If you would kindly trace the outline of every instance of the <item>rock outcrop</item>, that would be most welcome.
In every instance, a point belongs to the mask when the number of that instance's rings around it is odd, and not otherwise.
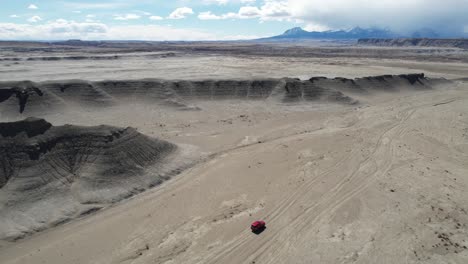
[[[107,126],[85,127],[71,125],[53,126],[43,119],[29,118],[20,122],[0,123],[0,239],[14,240],[29,234],[64,222],[75,217],[88,213],[157,185],[176,173],[180,168],[170,164],[178,155],[177,146],[168,142],[143,135],[132,128],[120,128]]]
[[[403,38],[389,39],[369,38],[364,39],[358,39],[358,45],[373,46],[396,47],[410,47],[414,46],[421,47],[434,47],[455,48],[468,49],[468,39],[440,39],[418,38]]]

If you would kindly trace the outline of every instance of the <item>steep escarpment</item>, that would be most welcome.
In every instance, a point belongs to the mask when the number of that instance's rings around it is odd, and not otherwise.
[[[153,59],[173,57],[177,56],[177,54],[172,52],[165,53],[159,53],[139,55],[129,54],[130,55],[125,54],[121,55],[112,54],[96,55],[95,56],[89,55],[83,55],[53,56],[44,56],[20,57],[1,57],[0,61],[20,62],[29,61],[79,61],[90,60],[95,61],[116,60],[130,58],[149,58]]]
[[[194,81],[173,81],[149,79],[135,80],[102,81],[94,82],[75,80],[36,83],[30,82],[0,82],[0,110],[6,114],[26,111],[32,114],[42,113],[46,111],[59,111],[64,108],[70,106],[84,107],[88,109],[107,107],[131,102],[144,103],[173,107],[185,110],[198,109],[192,106],[192,102],[199,100],[220,100],[227,99],[250,100],[259,100],[270,99],[282,103],[317,101],[350,104],[357,104],[355,94],[372,93],[378,91],[390,92],[405,89],[414,90],[431,88],[444,80],[427,78],[424,74],[406,74],[404,75],[388,75],[359,78],[354,79],[315,77],[308,80],[290,79],[292,78],[253,80],[216,80]],[[16,94],[17,101],[11,95]]]
[[[322,77],[311,78],[310,81],[320,87],[325,87],[339,91],[345,94],[355,95],[358,94],[371,94],[375,92],[395,92],[405,90],[413,90],[413,91],[430,89],[442,84],[450,83],[450,81],[443,79],[428,78],[423,74],[405,74],[401,75],[385,75],[366,77],[351,79],[338,77],[333,79]]]
[[[131,128],[120,128],[108,126],[84,127],[70,125],[54,126],[42,119],[29,118],[23,121],[8,123],[0,123],[0,239],[13,240],[101,208],[106,205],[123,199],[160,183],[180,169],[181,164],[176,165],[171,163],[178,158],[177,146],[165,141],[148,137]]]
[[[407,38],[385,39],[381,39],[376,38],[372,39],[358,39],[358,45],[377,46],[402,47],[409,47],[413,46],[424,47],[434,47],[455,48],[468,49],[468,39],[439,39],[417,38]]]
[[[19,107],[20,114],[24,111],[26,104],[30,95],[34,95],[43,96],[42,91],[38,88],[36,86],[33,82],[27,81],[17,82],[11,83],[7,82],[0,85],[0,103],[8,100],[13,96],[17,97]]]

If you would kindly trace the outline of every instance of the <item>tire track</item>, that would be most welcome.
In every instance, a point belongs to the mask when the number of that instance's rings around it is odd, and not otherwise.
[[[370,185],[374,181],[369,181],[365,184],[360,184],[371,176],[378,172],[378,165],[373,157],[381,149],[383,140],[388,134],[398,127],[402,125],[417,111],[411,108],[406,110],[403,117],[398,122],[383,133],[378,140],[377,145],[372,153],[363,161],[359,165],[357,169],[352,172],[350,176],[344,178],[327,194],[317,203],[310,207],[305,209],[303,213],[288,222],[294,227],[294,233],[301,233],[307,227],[315,223],[328,212],[334,211]],[[354,155],[356,151],[352,151],[342,162],[335,163],[340,165],[335,167],[312,180],[308,184],[304,185],[271,213],[265,217],[268,221],[273,222],[293,205],[302,196],[304,196],[309,189],[316,181],[341,169],[341,165],[348,165],[345,161],[349,161]],[[277,243],[273,249],[274,241],[281,240],[282,237],[291,237],[291,232],[287,232],[290,227],[286,226],[281,228],[281,232],[274,234],[273,237],[265,238],[257,244],[261,246],[250,250],[255,254],[251,255],[250,259],[256,259],[262,257],[268,252],[274,252],[276,256],[290,247],[284,247],[284,245]],[[247,240],[249,232],[243,232],[239,237],[211,256],[216,256],[211,260],[206,263],[224,263],[235,257],[233,256],[240,247],[251,241]],[[359,176],[357,175],[372,164],[376,165],[375,170],[371,170]],[[357,185],[357,189],[352,188],[347,194],[336,197],[338,194],[342,193],[344,188],[350,188],[355,186]],[[382,174],[390,168],[393,160],[389,160],[384,164],[386,168]],[[321,213],[311,215],[310,220],[308,216],[310,211]],[[332,210],[326,209],[332,207]],[[306,216],[306,220],[302,219]],[[248,254],[249,252],[243,252]]]
[[[360,164],[357,170],[353,171],[351,175],[343,180],[334,188],[330,191],[328,196],[323,198],[316,204],[306,209],[304,213],[293,219],[291,225],[295,228],[293,233],[300,234],[308,229],[312,229],[316,226],[318,221],[327,215],[331,215],[340,207],[365,189],[375,181],[377,177],[370,177],[377,173],[379,167],[374,157],[376,156],[378,151],[381,149],[383,140],[392,131],[403,124],[413,115],[415,111],[411,111],[406,117],[381,135],[378,142],[377,146],[367,159]],[[275,252],[277,256],[290,248],[292,243],[288,243],[289,247],[283,247],[276,250],[271,248],[266,248],[257,256],[259,257],[268,250],[268,252]],[[386,160],[383,175],[391,166],[393,160],[383,159]],[[376,166],[374,170],[366,171],[367,166]],[[347,193],[344,190],[345,188],[350,189]],[[318,214],[312,214],[309,212],[318,212]],[[298,235],[296,235],[294,239],[298,240]],[[386,152],[386,148],[381,151]],[[385,145],[390,145],[390,142]],[[359,175],[361,171],[363,174]]]

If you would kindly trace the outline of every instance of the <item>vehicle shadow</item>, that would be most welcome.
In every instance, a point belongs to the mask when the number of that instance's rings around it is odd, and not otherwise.
[[[265,231],[266,230],[266,226],[262,228],[257,230],[252,231],[252,233],[256,234],[254,235],[259,235]]]

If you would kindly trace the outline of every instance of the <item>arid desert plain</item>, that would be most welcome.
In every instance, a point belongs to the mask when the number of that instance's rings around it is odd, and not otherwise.
[[[164,263],[168,264],[193,263],[468,263],[468,50],[452,48],[410,47],[364,47],[349,43],[259,43],[251,42],[221,43],[104,43],[100,45],[1,42],[0,47],[0,264],[37,263],[58,264],[71,263]],[[258,236],[249,230],[254,220],[264,220],[267,228]]]

